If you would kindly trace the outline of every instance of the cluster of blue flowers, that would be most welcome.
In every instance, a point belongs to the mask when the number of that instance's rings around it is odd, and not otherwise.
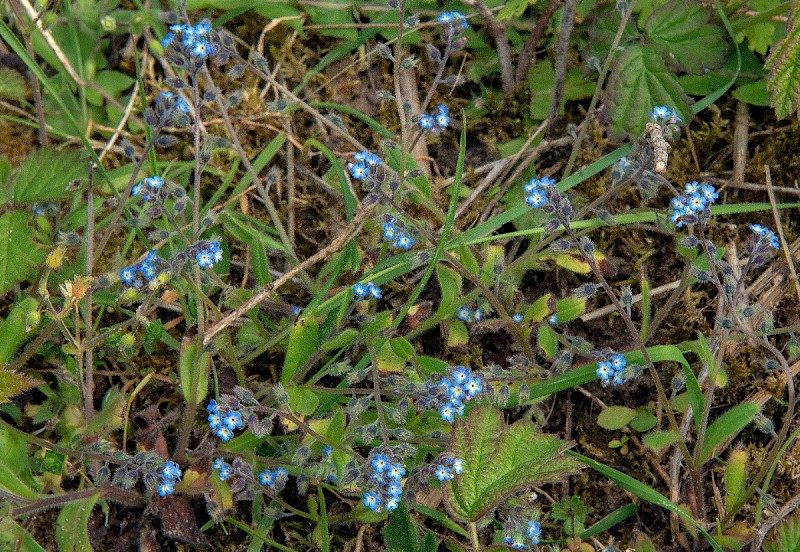
[[[155,198],[157,193],[163,186],[165,182],[164,182],[163,178],[157,175],[153,175],[144,179],[133,186],[130,194],[134,197],[141,196],[145,202],[148,202]]]
[[[207,418],[209,427],[220,440],[224,442],[228,442],[233,438],[235,430],[243,426],[242,414],[237,410],[221,413],[215,400],[212,399],[206,408],[209,413]]]
[[[465,16],[459,12],[455,11],[450,11],[448,12],[444,12],[439,15],[437,19],[440,23],[451,27],[464,29],[469,27],[469,24],[466,20]]]
[[[407,251],[415,244],[415,240],[406,232],[401,230],[399,222],[395,219],[391,219],[383,225],[383,238],[392,244],[393,247]]]
[[[452,424],[456,416],[459,417],[463,416],[464,410],[464,402],[472,399],[480,393],[483,389],[482,379],[477,376],[473,376],[470,369],[463,366],[457,366],[453,370],[449,378],[447,377],[441,379],[438,385],[441,390],[444,391],[444,398],[443,403],[439,408],[439,413],[442,420]]]
[[[378,513],[384,508],[389,512],[395,510],[399,505],[403,491],[402,480],[406,472],[402,464],[393,462],[387,455],[380,453],[375,453],[370,464],[371,472],[369,479],[371,490],[363,493],[362,502],[366,508]]]
[[[771,247],[777,250],[781,247],[778,238],[773,231],[758,224],[754,224],[749,226],[752,231],[762,240],[769,243]]]
[[[436,114],[423,114],[419,119],[419,124],[421,129],[433,132],[446,129],[450,123],[449,109],[443,103],[437,106]]]
[[[123,267],[120,271],[120,279],[124,285],[136,289],[141,289],[145,284],[150,285],[155,282],[158,276],[158,265],[163,264],[163,259],[160,258],[156,250],[151,250],[141,262],[127,267]]]
[[[180,483],[182,476],[182,472],[179,466],[174,461],[168,461],[163,467],[161,475],[161,481],[158,487],[158,493],[162,498],[173,493],[175,483]]]
[[[207,242],[206,246],[196,253],[195,257],[199,267],[202,268],[213,268],[216,264],[222,260],[222,251],[219,242],[215,241]]]
[[[683,121],[674,109],[672,110],[665,106],[656,106],[649,115],[650,119],[654,122],[659,123],[663,123],[676,124]]]
[[[545,205],[548,200],[546,190],[556,184],[555,180],[548,177],[544,177],[540,178],[531,178],[529,182],[523,186],[526,196],[525,202],[533,208],[539,208]]]
[[[161,44],[164,49],[175,45],[177,41],[196,58],[203,59],[215,55],[218,49],[217,45],[208,40],[211,31],[211,27],[209,21],[204,21],[193,26],[188,24],[174,24],[169,27],[170,31],[162,40]]]
[[[522,530],[514,530],[509,534],[504,537],[504,542],[516,550],[529,550],[531,545],[537,545],[540,543],[541,535],[541,526],[540,522],[531,520],[528,523],[526,531],[523,534]],[[527,543],[525,537],[527,537]]]
[[[672,220],[678,228],[686,224],[694,224],[698,222],[707,220],[710,215],[709,207],[719,198],[719,195],[711,184],[701,184],[696,181],[685,184],[684,194],[672,199],[671,203],[672,211]]]
[[[378,155],[366,150],[364,150],[353,155],[355,163],[348,163],[347,167],[350,171],[351,175],[354,179],[363,180],[369,176],[375,168],[382,164],[382,160]]]
[[[371,282],[366,283],[368,284],[357,283],[353,285],[353,291],[355,295],[358,299],[366,299],[371,298],[378,299],[382,298],[382,293],[379,287],[375,285]]]
[[[288,480],[288,471],[280,465],[274,470],[264,469],[258,476],[258,480],[261,485],[265,486],[274,491],[282,490]]]
[[[616,385],[621,385],[625,380],[625,369],[627,362],[622,354],[612,354],[609,358],[599,361],[596,372],[601,381],[604,386],[612,383]]]
[[[190,108],[187,102],[180,96],[170,91],[163,91],[156,97],[155,102],[157,104],[162,104],[168,107],[172,107],[173,106],[186,115],[190,112]]]
[[[456,311],[456,315],[459,320],[466,322],[479,321],[483,319],[483,314],[481,310],[477,308],[473,311],[466,306],[462,306]]]
[[[450,457],[446,457],[442,462],[434,466],[434,476],[441,482],[447,481],[453,479],[456,475],[461,474],[464,470],[464,463],[462,459]]]

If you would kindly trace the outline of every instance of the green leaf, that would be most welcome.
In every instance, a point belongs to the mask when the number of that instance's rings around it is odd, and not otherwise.
[[[40,384],[42,382],[20,373],[4,370],[0,370],[0,404],[8,402],[14,397]]]
[[[69,503],[62,508],[57,520],[55,533],[58,550],[62,552],[78,552],[92,550],[87,527],[91,512],[100,496],[100,491],[88,498]]]
[[[7,67],[5,68],[0,68],[0,98],[16,100],[23,98],[29,97],[30,93],[28,85],[22,74],[18,71]]]
[[[776,112],[778,119],[782,119],[800,109],[800,4],[795,4],[787,24],[787,36],[773,48],[765,63],[765,68],[770,71],[768,83],[768,87],[772,94],[772,105]]]
[[[681,436],[671,431],[659,430],[650,433],[643,438],[643,443],[658,452],[662,448],[682,440]]]
[[[668,65],[682,71],[694,74],[701,74],[707,70],[720,68],[727,59],[729,48],[725,38],[726,33],[723,28],[708,23],[710,13],[704,9],[701,3],[681,0],[673,0],[652,13],[644,24],[643,29],[650,41],[656,44]]]
[[[10,312],[0,324],[0,354],[0,366],[6,364],[20,345],[24,342],[27,336],[25,331],[26,325],[26,320],[29,314],[37,309],[38,305],[38,300],[29,297],[14,305]]]
[[[634,409],[622,406],[613,406],[605,408],[598,416],[597,423],[603,428],[609,430],[616,430],[626,426],[629,423],[636,417],[637,413]]]
[[[65,189],[73,179],[88,177],[88,164],[75,152],[41,149],[30,154],[22,165],[18,168],[9,188],[15,203],[23,203],[38,201],[54,200],[73,196],[74,192]]]
[[[550,302],[552,298],[552,294],[548,293],[538,298],[527,310],[523,321],[541,323],[544,319],[544,318],[550,314],[551,310]]]
[[[629,424],[632,429],[641,433],[648,431],[656,426],[657,420],[656,416],[650,412],[643,412],[635,417]]]
[[[613,139],[621,139],[628,135],[637,136],[644,128],[653,106],[664,105],[674,108],[684,121],[689,121],[692,113],[688,104],[689,100],[672,73],[667,68],[659,52],[652,46],[632,47],[625,50],[617,61],[610,77],[609,87],[611,123],[608,135]]]
[[[200,404],[207,395],[208,387],[208,372],[207,367],[209,359],[209,354],[204,351],[198,356],[196,340],[185,336],[181,343],[181,347],[179,359],[179,366],[180,384],[183,395],[186,401],[191,401],[193,395],[194,389],[196,389],[195,404]]]
[[[317,349],[319,336],[319,327],[317,322],[313,316],[298,319],[293,328],[290,335],[283,368],[280,379],[281,383],[285,384],[289,383],[298,371],[314,353]]]
[[[537,338],[537,344],[543,351],[548,358],[551,358],[555,356],[558,350],[558,340],[554,331],[547,325],[544,324],[539,326]]]
[[[700,459],[701,464],[710,458],[716,447],[723,443],[727,439],[735,435],[748,425],[760,410],[760,405],[754,402],[745,402],[734,407],[720,416],[709,426],[702,444]]]
[[[414,523],[408,511],[406,501],[401,501],[397,509],[392,513],[389,524],[385,526],[382,532],[389,551],[418,552],[433,552],[437,549],[438,543],[436,539],[431,532],[427,531],[424,538],[420,539]]]
[[[558,319],[558,323],[565,323],[574,320],[585,313],[586,303],[586,298],[564,298],[556,301],[556,312]]]
[[[578,463],[563,454],[572,445],[553,436],[540,433],[534,424],[527,420],[520,420],[509,426],[504,423],[502,411],[494,407],[483,405],[471,410],[468,415],[456,425],[451,440],[450,451],[464,462],[464,472],[444,485],[446,505],[450,514],[459,519],[472,522],[479,520],[511,494],[542,483],[558,481],[579,470]]]
[[[733,95],[737,100],[743,101],[751,105],[766,107],[770,105],[771,96],[767,88],[767,79],[761,79],[754,82],[740,85],[734,90]]]
[[[781,523],[777,528],[777,535],[775,535],[775,540],[765,543],[764,550],[768,552],[798,552],[800,549],[800,515],[796,514]]]
[[[28,226],[29,214],[17,210],[16,212],[8,212],[0,216],[0,296],[8,292],[13,285],[32,276],[37,268],[43,264],[45,256],[44,248],[34,239],[32,229]]]
[[[437,265],[436,270],[437,277],[441,290],[442,296],[439,308],[436,314],[437,319],[442,316],[448,311],[453,310],[460,305],[461,287],[462,281],[461,277],[457,272],[442,265]]]
[[[528,6],[535,5],[538,0],[508,0],[497,15],[497,19],[498,21],[514,19],[523,15]]]

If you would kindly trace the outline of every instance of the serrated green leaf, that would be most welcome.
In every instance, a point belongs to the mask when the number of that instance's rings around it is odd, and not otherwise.
[[[547,482],[557,481],[579,470],[579,464],[563,454],[572,445],[553,436],[540,433],[533,422],[521,419],[510,426],[505,425],[502,411],[492,406],[483,405],[471,410],[467,416],[456,425],[451,439],[450,452],[464,461],[464,471],[443,486],[448,511],[456,518],[468,521],[477,521],[513,493]]]
[[[609,128],[609,136],[613,139],[621,139],[628,135],[637,136],[644,129],[653,106],[664,105],[675,109],[683,121],[689,121],[692,113],[688,105],[689,99],[685,94],[674,76],[667,68],[659,52],[652,46],[630,47],[623,52],[616,64],[610,78],[609,88],[611,124]]]
[[[35,201],[54,200],[71,196],[75,193],[66,189],[69,183],[74,179],[87,177],[88,165],[77,153],[66,151],[57,151],[49,149],[41,149],[31,153],[17,170],[10,184],[11,195],[15,203],[25,203]]]
[[[622,406],[612,406],[606,408],[598,415],[597,422],[600,427],[609,430],[617,430],[627,425],[636,417],[637,413],[634,409]]]
[[[27,82],[21,73],[17,70],[5,67],[7,68],[0,68],[0,98],[17,100],[23,98],[28,97],[30,93]]]
[[[43,247],[34,239],[32,230],[28,225],[29,216],[26,212],[17,211],[3,214],[0,218],[0,295],[7,293],[13,285],[30,277],[38,267],[42,266],[46,255]]]
[[[297,372],[314,353],[317,349],[319,336],[319,326],[316,320],[312,315],[298,320],[292,328],[287,349],[283,368],[280,379],[281,383],[285,384],[289,383]]]
[[[642,441],[646,445],[657,451],[664,447],[682,440],[681,436],[671,431],[661,430],[657,431],[654,431],[645,436]]]
[[[782,119],[800,109],[800,4],[795,4],[787,24],[787,37],[776,45],[765,62],[765,68],[770,71],[768,83],[768,87],[772,94],[772,105],[776,112],[778,119]]]
[[[584,58],[595,57],[601,64],[608,55],[621,21],[621,16],[618,10],[612,5],[608,5],[595,9],[591,15],[592,21],[589,28],[589,42],[583,52]],[[636,43],[639,32],[632,17],[624,28],[620,43],[620,47],[627,48],[631,43]]]
[[[754,417],[760,410],[760,405],[753,402],[746,402],[733,407],[718,418],[709,426],[702,444],[700,459],[701,464],[708,460],[716,447],[723,443],[727,439],[735,435],[751,422]]]
[[[88,529],[88,523],[91,512],[100,496],[100,490],[94,495],[88,498],[75,501],[68,504],[62,508],[57,520],[55,534],[59,552],[79,552],[93,549],[89,540]]]
[[[707,70],[720,68],[726,61],[729,51],[729,47],[725,39],[726,33],[723,28],[708,23],[710,13],[698,2],[687,2],[683,0],[673,0],[652,13],[645,22],[643,29],[649,41],[656,44],[668,65],[679,70],[694,74],[701,74]]]

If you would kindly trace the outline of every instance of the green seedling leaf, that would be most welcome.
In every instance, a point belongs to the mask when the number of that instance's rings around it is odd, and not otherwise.
[[[0,216],[0,295],[7,293],[13,285],[32,276],[37,268],[42,266],[46,255],[44,247],[35,240],[32,229],[28,224],[29,215],[24,212],[16,211],[6,213]]]
[[[565,323],[576,319],[585,313],[586,305],[586,298],[564,298],[556,301],[556,314],[558,318],[558,323]]]
[[[613,139],[621,139],[628,135],[636,136],[644,129],[653,106],[664,105],[674,108],[684,121],[689,121],[692,113],[688,105],[689,99],[681,88],[674,75],[667,68],[658,50],[654,46],[628,47],[617,61],[610,77],[609,87],[611,124],[609,128],[609,136]]]
[[[616,430],[626,426],[637,416],[636,410],[622,406],[612,406],[605,409],[598,415],[597,422],[602,428],[609,430]]]
[[[708,460],[714,452],[716,447],[720,445],[726,440],[739,433],[744,427],[750,423],[755,416],[760,410],[760,405],[754,402],[746,402],[732,408],[723,414],[718,418],[709,426],[702,444],[700,459],[701,464]]]
[[[688,2],[684,0],[672,0],[652,13],[643,25],[643,29],[650,42],[654,43],[670,67],[693,74],[701,74],[707,70],[720,68],[727,59],[729,48],[725,39],[726,33],[723,28],[708,23],[710,13],[698,2]]]
[[[765,62],[765,69],[769,70],[768,87],[772,94],[772,105],[776,112],[778,119],[782,119],[800,109],[800,5],[795,3],[787,25],[787,36],[775,46]]]
[[[650,433],[643,438],[643,443],[657,452],[661,450],[664,447],[678,442],[682,440],[681,436],[671,431],[659,430]]]
[[[572,445],[553,436],[540,433],[533,422],[521,419],[510,426],[505,425],[502,411],[494,407],[484,405],[473,409],[456,425],[451,439],[450,452],[464,461],[464,472],[443,485],[446,505],[450,514],[461,520],[476,522],[512,494],[542,483],[558,481],[567,476],[578,472],[580,464],[563,454]]]
[[[291,382],[293,378],[298,371],[314,353],[317,349],[319,336],[319,327],[317,322],[313,315],[305,318],[301,318],[297,321],[292,329],[290,336],[280,381],[284,384]]]
[[[765,543],[764,548],[765,552],[797,552],[800,548],[800,514],[795,514],[790,518],[782,522],[776,529],[777,533],[770,542]]]
[[[549,359],[555,356],[558,350],[558,340],[554,331],[547,325],[539,325],[539,328],[537,338],[537,344]]]
[[[631,428],[640,433],[651,430],[657,424],[657,418],[652,412],[645,412],[636,416],[629,424]]]
[[[100,496],[99,490],[98,493],[88,498],[69,503],[61,509],[56,526],[56,541],[58,545],[58,550],[64,552],[80,552],[93,549],[89,539],[87,524],[92,510]]]
[[[426,531],[424,537],[420,538],[416,527],[408,511],[406,501],[401,501],[399,507],[392,513],[389,524],[385,526],[382,532],[389,551],[418,552],[436,552],[439,543],[431,532]]]
[[[9,187],[10,194],[15,203],[26,203],[36,201],[54,200],[73,196],[74,192],[67,189],[68,184],[75,179],[87,177],[88,166],[86,161],[80,159],[79,155],[74,152],[43,149],[32,152],[22,165],[18,167]]]
[[[448,347],[457,347],[465,345],[469,342],[469,332],[465,323],[460,320],[454,319],[450,319],[448,322],[448,330],[447,343]]]

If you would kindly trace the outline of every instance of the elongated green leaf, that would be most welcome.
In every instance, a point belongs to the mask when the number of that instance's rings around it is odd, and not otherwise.
[[[28,225],[29,214],[17,211],[15,212],[8,212],[0,216],[0,295],[7,293],[14,284],[26,279],[31,276],[38,267],[42,266],[46,254],[43,246],[38,243],[34,238],[32,230]]]
[[[502,411],[490,406],[481,406],[471,410],[467,417],[457,424],[452,435],[450,450],[453,454],[464,461],[464,471],[444,485],[446,505],[451,515],[462,520],[477,521],[511,494],[542,483],[557,481],[578,471],[578,463],[564,455],[564,451],[572,445],[553,436],[540,433],[534,424],[526,420],[521,420],[509,426],[504,423]]]
[[[627,135],[637,136],[644,128],[653,106],[664,105],[675,109],[684,121],[688,121],[692,114],[688,104],[689,99],[683,91],[672,72],[668,70],[659,52],[653,46],[629,47],[623,52],[616,64],[610,78],[609,86],[611,123],[608,134],[614,139],[620,139]]]
[[[728,438],[733,436],[742,430],[745,426],[749,424],[760,409],[759,404],[752,402],[746,402],[732,408],[723,414],[712,423],[708,428],[702,446],[700,458],[700,462],[703,463],[709,459],[715,448]]]
[[[297,372],[314,353],[317,349],[319,336],[319,327],[317,321],[312,315],[298,320],[292,329],[290,336],[280,381],[284,384],[289,383]]]
[[[659,430],[650,433],[643,438],[643,443],[658,452],[662,448],[671,444],[681,441],[681,436],[671,431]]]
[[[81,552],[93,549],[89,540],[87,524],[92,510],[100,496],[99,490],[98,493],[88,498],[69,503],[61,509],[56,526],[56,540],[59,552]]]
[[[672,0],[652,13],[643,26],[648,39],[656,44],[668,64],[675,69],[701,75],[706,70],[720,68],[727,59],[729,48],[725,40],[725,29],[708,23],[709,15],[700,2],[688,2],[684,0]]]
[[[773,49],[765,63],[765,68],[770,71],[768,83],[768,87],[772,94],[772,105],[779,119],[784,118],[800,109],[800,5],[795,3],[787,25],[787,37],[776,45]]]
[[[199,356],[197,353],[196,341],[190,337],[186,337],[182,340],[179,361],[179,370],[181,390],[186,401],[191,401],[195,389],[196,389],[195,404],[199,404],[206,397],[208,389],[208,371],[207,367],[209,359],[208,353],[204,351]]]
[[[676,513],[688,524],[694,526],[717,552],[723,552],[722,547],[705,530],[697,521],[662,494],[643,483],[615,469],[573,451],[567,451],[565,454],[577,459],[602,474],[625,490],[646,501]]]

